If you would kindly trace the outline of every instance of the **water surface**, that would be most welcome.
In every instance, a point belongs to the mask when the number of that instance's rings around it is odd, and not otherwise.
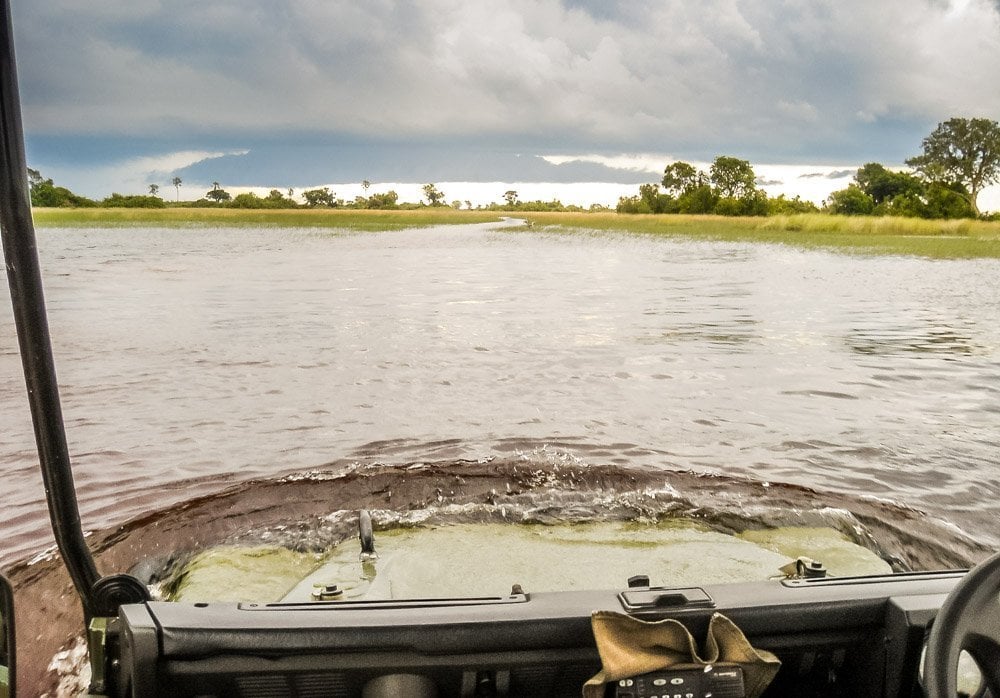
[[[613,235],[527,233],[477,225],[385,233],[345,234],[287,229],[40,230],[39,239],[56,359],[85,527],[96,529],[244,480],[326,468],[328,464],[506,458],[690,470],[797,484],[853,496],[891,499],[957,525],[986,541],[1000,542],[1000,387],[1000,262],[852,256],[763,245],[677,241]],[[29,555],[51,544],[5,283],[0,311],[0,467],[5,479],[4,561]]]

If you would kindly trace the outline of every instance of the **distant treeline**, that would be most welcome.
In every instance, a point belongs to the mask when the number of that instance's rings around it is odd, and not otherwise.
[[[750,162],[733,157],[718,156],[707,174],[689,163],[680,161],[667,166],[660,184],[640,184],[638,196],[620,197],[616,210],[620,213],[639,214],[709,214],[733,216],[760,216],[779,214],[819,212],[818,206],[799,198],[787,199],[782,195],[771,199],[760,187]]]
[[[749,162],[732,156],[717,156],[707,173],[681,160],[667,165],[660,183],[641,184],[637,195],[620,198],[615,211],[625,214],[711,214],[727,216],[760,216],[823,212],[832,214],[890,216],[933,219],[980,218],[977,199],[983,188],[1000,181],[1000,125],[993,120],[954,118],[942,123],[922,142],[923,153],[907,160],[908,172],[893,171],[878,163],[867,163],[857,170],[852,184],[829,195],[822,208],[800,198],[768,197]],[[272,189],[266,197],[247,192],[232,196],[216,182],[204,196],[194,201],[180,201],[181,178],[171,179],[177,198],[170,205],[158,196],[159,184],[149,184],[149,195],[124,195],[115,193],[99,202],[85,198],[42,177],[38,171],[29,169],[31,204],[37,207],[219,207],[245,209],[340,208],[363,209],[406,209],[447,206],[445,194],[434,184],[423,185],[424,203],[400,202],[395,190],[357,197],[347,202],[325,187],[301,191],[302,204],[294,199],[294,190]],[[566,212],[606,210],[598,204],[586,209],[554,201],[518,201],[518,192],[510,189],[501,195],[505,202],[476,207],[482,211]],[[472,209],[472,202],[455,200],[450,207]],[[361,183],[366,195],[371,183],[366,180]],[[1000,212],[987,217],[1000,221]]]
[[[932,219],[981,218],[977,200],[983,188],[1000,181],[1000,125],[994,120],[953,118],[939,124],[922,142],[922,154],[905,160],[910,172],[893,171],[878,163],[867,163],[857,170],[852,185],[830,194],[821,210],[832,214],[891,216]],[[685,162],[676,162],[666,166],[661,183],[640,185],[638,196],[622,197],[617,206],[618,213],[675,213],[750,216],[815,212],[821,209],[810,202],[780,197],[771,198],[762,190],[749,161],[721,155],[715,159],[707,174]],[[1000,220],[1000,212],[988,217]]]
[[[878,163],[868,163],[857,170],[853,181],[847,188],[832,192],[822,208],[800,198],[770,197],[757,185],[758,180],[749,162],[730,157],[717,157],[708,175],[685,162],[677,162],[667,166],[662,182],[665,191],[661,192],[658,184],[640,184],[638,196],[620,197],[616,210],[620,213],[707,214],[734,216],[760,216],[820,212],[845,215],[882,215],[936,219],[976,218],[967,187],[958,182],[927,181],[911,173],[893,171]]]
[[[326,187],[301,191],[302,202],[295,201],[293,188],[283,191],[274,188],[264,197],[249,191],[233,196],[217,183],[202,197],[196,200],[179,200],[180,181],[176,178],[172,185],[178,188],[178,199],[170,203],[158,196],[159,185],[150,185],[150,195],[125,195],[114,193],[102,200],[93,200],[74,193],[67,188],[55,185],[52,179],[45,179],[38,170],[29,169],[31,203],[33,207],[72,208],[103,207],[108,208],[219,208],[248,209],[291,209],[314,208],[381,210],[412,210],[427,207],[445,207],[444,194],[433,184],[424,185],[423,189],[426,202],[400,202],[398,193],[392,190],[357,197],[347,202]],[[503,195],[507,203],[474,207],[470,201],[453,201],[450,207],[493,211],[558,212],[573,212],[607,210],[604,206],[595,205],[587,209],[577,206],[563,204],[559,201],[517,201],[517,191],[508,191]]]

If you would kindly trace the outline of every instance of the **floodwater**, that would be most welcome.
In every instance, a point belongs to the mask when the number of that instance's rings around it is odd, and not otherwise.
[[[614,235],[523,232],[503,224],[359,234],[287,229],[39,230],[39,244],[66,422],[85,528],[103,529],[245,481],[348,467],[427,462],[461,464],[501,459],[543,468],[605,466],[706,473],[770,484],[793,483],[860,503],[888,501],[955,526],[987,545],[1000,544],[1000,262],[851,256],[773,246],[677,241]],[[6,284],[0,306],[0,468],[4,481],[1,563],[29,557],[51,545]]]
[[[192,556],[163,586],[169,599],[191,603],[221,601],[307,603],[318,600],[315,591],[336,584],[336,595],[330,600],[452,598],[508,595],[515,585],[532,592],[621,588],[629,573],[642,571],[654,584],[665,583],[678,587],[762,580],[780,576],[779,569],[801,556],[821,560],[831,576],[851,576],[892,573],[892,568],[869,549],[845,541],[838,532],[826,527],[758,530],[735,536],[709,530],[689,520],[674,518],[655,525],[599,521],[537,525],[474,523],[431,527],[395,528],[377,534],[377,557],[359,557],[358,544],[336,545],[328,555],[294,551],[280,546],[217,546]]]

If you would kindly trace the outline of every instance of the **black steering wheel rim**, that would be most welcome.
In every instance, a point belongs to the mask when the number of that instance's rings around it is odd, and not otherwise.
[[[961,651],[965,650],[973,657],[982,673],[984,686],[989,688],[992,694],[1000,697],[1000,552],[975,566],[961,579],[948,596],[937,614],[928,637],[924,674],[924,687],[928,698],[952,698],[957,695],[958,679],[958,662]]]

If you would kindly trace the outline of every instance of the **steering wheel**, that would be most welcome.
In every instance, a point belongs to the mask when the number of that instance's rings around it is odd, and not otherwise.
[[[962,650],[967,651],[976,662],[982,674],[983,684],[995,696],[1000,696],[1000,552],[973,567],[958,583],[945,600],[934,621],[927,642],[924,676],[924,687],[928,698],[952,698],[957,695],[958,669],[959,656]]]

